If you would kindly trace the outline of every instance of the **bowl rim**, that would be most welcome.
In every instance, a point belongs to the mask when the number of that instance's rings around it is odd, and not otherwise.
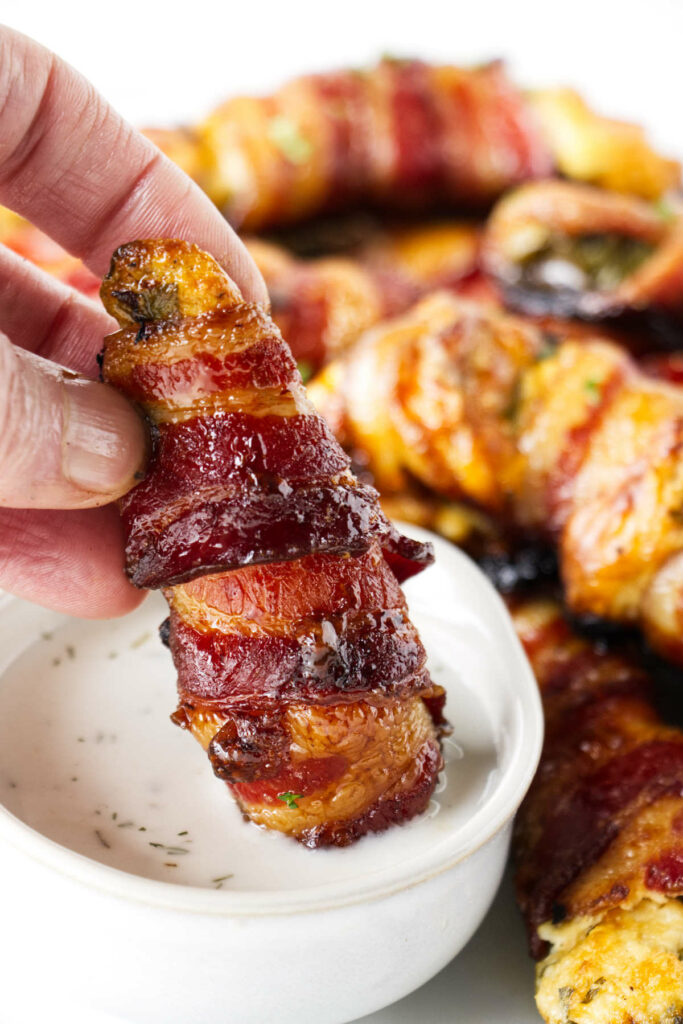
[[[508,685],[516,708],[514,738],[507,768],[475,813],[435,850],[427,849],[424,853],[362,880],[346,879],[304,889],[274,890],[217,890],[150,879],[96,861],[54,841],[28,825],[0,803],[0,842],[4,841],[45,868],[106,895],[160,909],[224,917],[258,917],[319,912],[379,900],[424,883],[463,862],[494,838],[511,820],[525,796],[540,759],[543,736],[543,716],[538,686],[504,603],[484,574],[465,554],[449,542],[413,524],[395,524],[417,539],[432,541],[444,558],[450,558],[469,586],[486,595],[498,620],[494,626],[506,645],[506,653],[515,656],[515,669],[508,674]],[[0,616],[7,603],[18,599],[0,594]]]

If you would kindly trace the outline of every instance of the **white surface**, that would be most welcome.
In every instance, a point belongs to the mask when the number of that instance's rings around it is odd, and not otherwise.
[[[55,49],[83,71],[128,118],[138,124],[169,123],[195,118],[230,91],[264,90],[286,76],[305,70],[365,61],[384,51],[467,62],[494,56],[508,57],[518,81],[531,84],[569,83],[581,88],[602,111],[648,124],[655,139],[673,154],[683,155],[680,106],[683,82],[680,47],[683,36],[683,3],[677,0],[576,0],[570,5],[549,4],[546,0],[452,0],[421,0],[420,5],[348,0],[342,5],[262,0],[260,4],[193,0],[192,5],[170,2],[103,7],[89,2],[4,0],[0,18]],[[503,890],[484,925],[459,958],[430,983],[400,1003],[363,1020],[367,1024],[538,1024],[532,1000],[532,971],[524,951],[522,931],[508,887]],[[34,1024],[39,1017],[39,997],[33,985],[29,1006],[0,1009],[0,1024]],[[89,1013],[80,1019],[75,1008],[60,1015],[50,1002],[50,1020],[78,1024],[113,1024]]]
[[[412,527],[410,533],[435,542],[437,563],[405,585],[411,612],[426,644],[434,678],[445,686],[456,735],[447,744],[447,768],[430,810],[409,824],[341,850],[313,852],[244,824],[192,738],[173,729],[165,717],[175,704],[170,660],[153,637],[163,606],[156,598],[115,624],[75,621],[12,599],[0,613],[5,636],[0,656],[0,901],[3,911],[0,958],[7,974],[4,993],[25,993],[38,961],[54,1005],[112,1013],[139,1024],[213,1023],[216,1005],[229,1000],[232,1020],[250,1024],[277,1019],[278,1024],[341,1024],[405,995],[439,971],[466,943],[490,906],[504,866],[512,816],[532,777],[540,748],[542,721],[536,685],[500,599],[476,567],[450,544]],[[40,927],[25,909],[32,902],[40,908]],[[211,880],[229,874],[218,888]],[[93,921],[100,941],[92,942]]]
[[[577,0],[561,6],[541,0],[422,0],[418,3],[398,3],[393,0],[346,0],[341,4],[321,3],[316,0],[262,0],[258,3],[206,0],[126,3],[100,7],[91,0],[3,0],[0,19],[43,42],[79,68],[135,124],[172,123],[195,118],[231,92],[265,92],[287,76],[310,70],[364,63],[386,53],[465,63],[503,56],[521,84],[572,84],[586,90],[603,111],[649,124],[658,139],[683,154],[683,142],[678,131],[683,73],[679,51],[683,32],[683,4],[678,0]]]
[[[526,954],[523,926],[515,907],[511,879],[506,877],[494,904],[479,930],[459,956],[426,985],[404,999],[378,1012],[360,1019],[357,1024],[485,1024],[541,1024],[533,1002],[533,966]],[[124,1024],[111,1016],[73,1011],[61,1016],[53,1003],[36,992],[28,1005],[14,999],[3,1004],[7,1017],[0,1017],[2,1024],[33,1024],[43,1019],[60,1024]]]

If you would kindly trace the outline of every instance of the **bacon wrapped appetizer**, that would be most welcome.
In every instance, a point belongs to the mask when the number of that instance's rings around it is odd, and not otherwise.
[[[326,210],[375,205],[414,209],[487,205],[513,184],[550,174],[553,162],[523,95],[509,82],[500,62],[470,69],[431,65],[415,60],[382,60],[375,68],[308,75],[291,81],[272,96],[259,98],[239,97],[226,102],[195,129],[200,163],[198,181],[234,225],[251,231],[303,219]]]
[[[438,732],[444,693],[430,681],[420,640],[409,618],[399,582],[431,561],[431,549],[400,536],[381,512],[376,492],[354,479],[346,456],[307,399],[290,352],[263,308],[247,303],[214,260],[186,242],[133,242],[118,249],[102,288],[103,301],[122,329],[105,341],[102,376],[143,407],[153,428],[153,451],[147,476],[120,503],[126,535],[127,572],[137,586],[163,588],[172,612],[164,630],[178,671],[179,707],[173,717],[206,747],[216,775],[228,783],[242,810],[253,821],[287,833],[310,846],[343,845],[421,812],[430,798],[441,764]]]
[[[427,64],[420,61],[383,59],[375,68],[304,76],[288,83],[271,97],[230,99],[194,129],[148,132],[151,138],[193,176],[234,224],[250,231],[299,221],[325,211],[370,206],[424,209],[487,205],[511,186],[558,171],[567,177],[649,199],[657,198],[680,184],[680,164],[653,151],[641,128],[597,115],[570,89],[552,89],[523,94],[509,82],[500,61],[469,69]]]
[[[280,246],[254,238],[246,239],[247,247],[264,277],[271,300],[273,318],[288,342],[295,357],[310,370],[315,370],[353,344],[364,330],[381,320],[404,311],[424,294],[438,287],[448,287],[460,291],[471,291],[478,283],[479,230],[473,225],[461,223],[441,223],[383,232],[349,256],[328,257],[306,261],[297,259]]]
[[[618,318],[636,327],[645,325],[658,331],[671,345],[680,346],[683,333],[683,210],[676,201],[654,205],[636,198],[608,192],[586,185],[550,181],[524,186],[502,200],[494,210],[487,225],[484,248],[484,264],[503,289],[507,305],[533,313],[546,312],[595,320]]]
[[[638,663],[573,635],[554,602],[535,601],[512,608],[515,626],[536,674],[544,703],[546,739],[538,773],[517,818],[514,845],[519,903],[527,924],[532,955],[538,960],[536,998],[540,1013],[548,1024],[675,1024],[683,1018],[683,731],[664,725],[653,709],[651,680]]]
[[[435,293],[404,316],[369,331],[345,359],[332,363],[311,387],[310,395],[347,446],[363,452],[379,489],[388,494],[403,492],[414,481],[445,498],[469,501],[492,514],[519,538],[545,541],[556,546],[568,606],[576,613],[641,626],[656,649],[683,662],[683,390],[644,374],[621,348],[603,338],[557,341],[524,320],[465,301],[447,293]]]

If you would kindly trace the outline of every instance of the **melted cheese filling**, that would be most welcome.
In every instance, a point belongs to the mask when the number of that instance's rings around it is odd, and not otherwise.
[[[538,966],[536,999],[539,1010],[547,1024],[683,1024],[683,904],[675,899],[664,898],[663,903],[646,898],[630,909],[615,908],[600,918],[585,917],[557,926],[546,923],[538,930],[541,937],[552,943],[552,952]]]

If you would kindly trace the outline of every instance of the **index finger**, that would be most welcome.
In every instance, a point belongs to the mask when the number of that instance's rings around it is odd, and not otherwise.
[[[0,27],[0,184],[0,201],[33,222],[101,277],[107,270],[112,252],[123,243],[141,237],[178,237],[195,243],[220,261],[248,300],[268,303],[264,282],[241,241],[201,190],[153,145],[123,120],[82,76],[39,44],[7,27]]]

